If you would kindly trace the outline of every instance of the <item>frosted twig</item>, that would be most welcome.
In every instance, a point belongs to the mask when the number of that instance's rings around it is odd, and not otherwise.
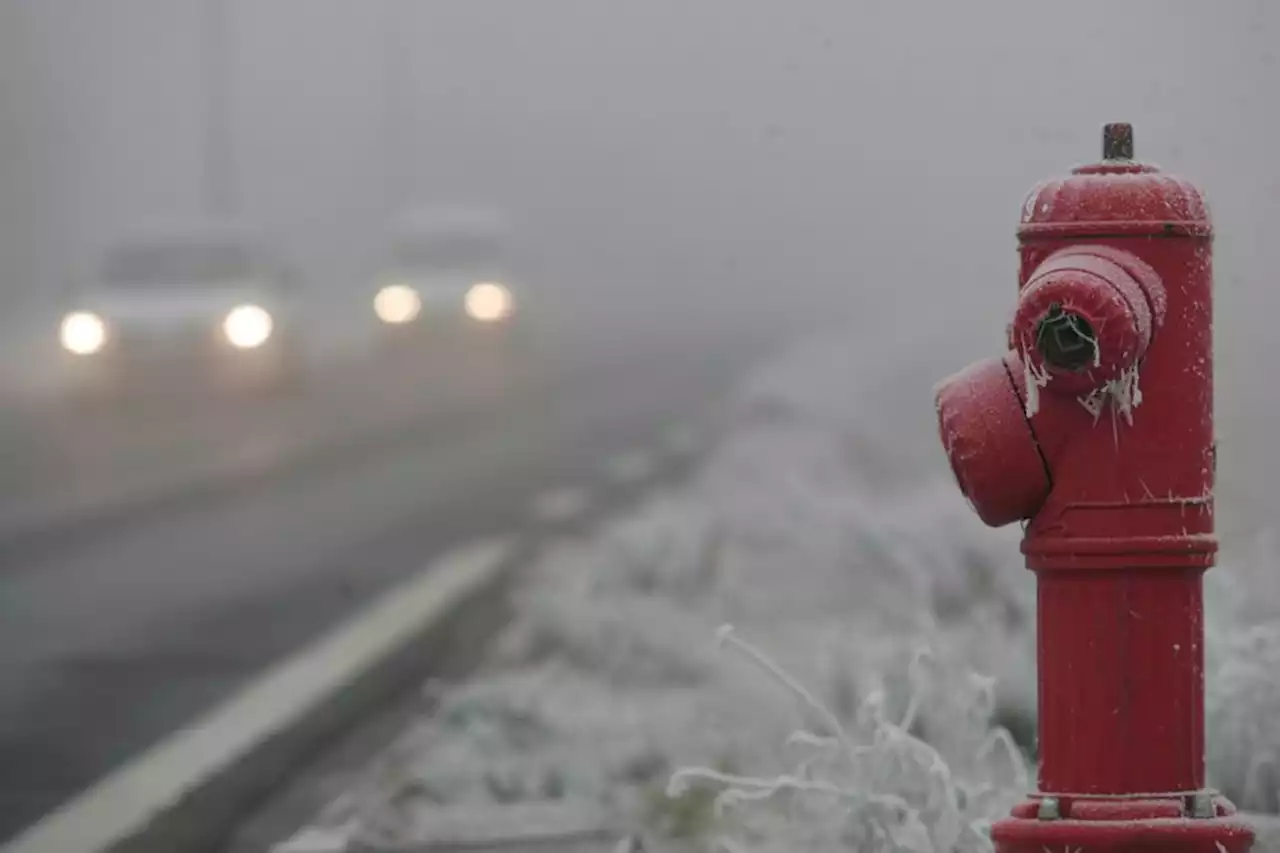
[[[768,799],[784,791],[826,795],[860,804],[871,804],[891,809],[908,808],[906,801],[896,795],[886,794],[868,794],[846,789],[833,783],[820,780],[805,780],[792,775],[784,775],[771,779],[766,779],[727,773],[708,768],[686,767],[673,773],[666,792],[668,797],[678,797],[688,790],[691,779],[719,784],[728,788],[717,797],[717,810],[724,804]]]
[[[908,706],[899,725],[900,729],[905,732],[910,732],[915,723],[915,719],[918,714],[922,690],[920,669],[923,662],[927,659],[932,659],[932,654],[927,647],[922,647],[915,652],[908,666],[908,676],[912,689],[908,702]]]
[[[849,751],[851,755],[856,754],[856,746],[849,737],[839,719],[806,688],[788,674],[770,658],[753,645],[737,636],[732,625],[727,624],[720,627],[717,632],[717,637],[720,642],[729,644],[796,695],[829,726],[833,733]]]
[[[1015,775],[1016,783],[1020,791],[1028,788],[1030,783],[1028,769],[1022,753],[1008,730],[1002,727],[997,727],[988,733],[978,751],[977,755],[978,761],[984,761],[992,755],[996,746],[1002,747],[1009,760]]]
[[[802,729],[792,732],[788,737],[786,742],[790,745],[797,745],[810,746],[820,748],[831,748],[840,746],[840,741],[835,738],[820,736],[806,730]]]

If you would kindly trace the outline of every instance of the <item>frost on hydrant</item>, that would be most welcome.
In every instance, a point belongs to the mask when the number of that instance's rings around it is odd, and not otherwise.
[[[1118,447],[1119,441],[1118,420],[1122,417],[1129,426],[1133,426],[1133,411],[1141,404],[1143,397],[1139,382],[1139,365],[1135,364],[1127,368],[1119,376],[1087,395],[1078,398],[1081,405],[1092,414],[1096,425],[1108,400],[1111,402],[1113,437]]]
[[[1102,351],[1097,337],[1087,324],[1082,323],[1078,315],[1069,310],[1064,310],[1060,304],[1054,303],[1050,308],[1050,313],[1041,323],[1034,344],[1024,336],[1022,340],[1021,359],[1023,363],[1026,394],[1025,413],[1028,418],[1034,417],[1039,410],[1040,391],[1047,386],[1052,376],[1046,365],[1037,365],[1029,354],[1040,347],[1042,338],[1051,326],[1059,332],[1064,329],[1069,330],[1071,338],[1090,348],[1092,352],[1091,364],[1094,369],[1102,367]]]
[[[1134,364],[1127,368],[1117,377],[1105,383],[1087,394],[1077,397],[1078,402],[1092,415],[1096,424],[1110,401],[1113,418],[1113,430],[1118,419],[1122,417],[1127,425],[1133,426],[1134,410],[1141,405],[1143,398],[1140,382],[1139,364]],[[1047,387],[1053,376],[1046,367],[1038,366],[1029,358],[1023,358],[1024,382],[1026,389],[1025,415],[1030,419],[1039,412],[1041,390]]]
[[[1045,367],[1037,367],[1031,358],[1024,357],[1022,361],[1024,366],[1024,383],[1026,387],[1026,394],[1025,411],[1026,417],[1031,418],[1035,416],[1039,410],[1040,390],[1046,387],[1050,381],[1051,375]]]

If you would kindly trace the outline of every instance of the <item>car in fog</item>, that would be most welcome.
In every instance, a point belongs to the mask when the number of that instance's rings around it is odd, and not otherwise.
[[[374,274],[370,305],[379,328],[379,339],[385,347],[413,353],[489,350],[525,340],[530,307],[509,265],[508,224],[500,213],[490,210],[447,207],[415,209],[392,224]]]
[[[141,394],[161,398],[192,393],[203,395],[225,392],[280,391],[295,384],[303,376],[294,273],[258,232],[235,224],[203,223],[131,233],[107,248],[94,275],[70,288],[57,335],[75,394],[97,398]]]

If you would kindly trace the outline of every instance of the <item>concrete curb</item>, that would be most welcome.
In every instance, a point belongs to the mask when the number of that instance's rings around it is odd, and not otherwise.
[[[509,571],[519,556],[514,540],[494,538],[454,551],[381,596],[343,625],[268,670],[214,710],[160,742],[2,847],[0,853],[166,853],[215,849],[231,826],[334,734],[361,717],[366,710],[427,675],[472,666],[507,616]]]

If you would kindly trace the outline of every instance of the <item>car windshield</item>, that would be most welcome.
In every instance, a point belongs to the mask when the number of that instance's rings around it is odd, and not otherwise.
[[[103,266],[103,279],[106,284],[118,286],[170,286],[188,282],[221,281],[248,278],[255,267],[252,250],[240,243],[227,242],[219,243],[190,241],[186,242],[142,243],[119,247],[108,255]]]
[[[432,235],[402,238],[395,243],[392,250],[392,259],[397,266],[415,268],[454,269],[493,264],[501,259],[501,250],[499,241],[492,237],[480,235]]]

